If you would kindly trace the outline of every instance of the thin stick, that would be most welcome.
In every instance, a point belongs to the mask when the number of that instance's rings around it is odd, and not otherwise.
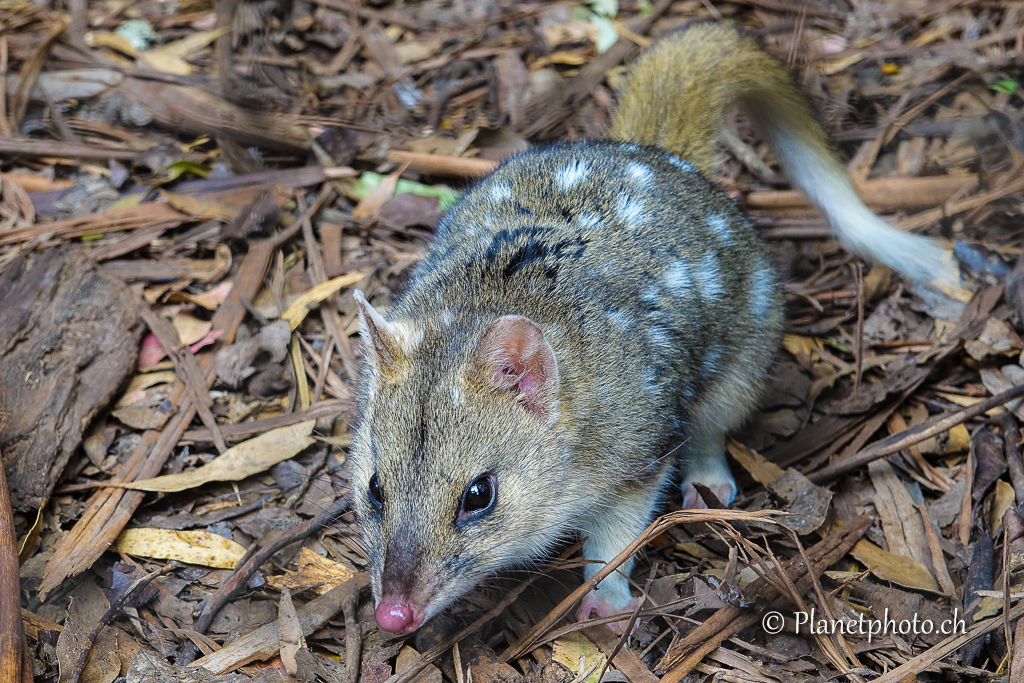
[[[1001,405],[1024,395],[1024,383],[974,405],[949,412],[910,429],[876,442],[864,450],[845,460],[834,463],[808,476],[813,483],[821,485],[829,482],[877,459],[899,451],[958,425]]]
[[[558,605],[543,619],[534,626],[519,642],[502,653],[501,658],[506,662],[520,657],[533,648],[545,632],[554,626],[573,606],[647,543],[651,539],[672,527],[682,523],[704,523],[745,521],[774,522],[772,514],[767,511],[753,513],[730,510],[683,510],[667,514],[657,519],[627,547]]]

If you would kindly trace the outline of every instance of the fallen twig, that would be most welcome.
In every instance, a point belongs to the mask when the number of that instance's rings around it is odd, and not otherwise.
[[[254,544],[235,568],[230,578],[221,585],[216,592],[206,600],[200,613],[193,625],[192,630],[201,634],[208,628],[219,611],[235,594],[239,590],[243,588],[251,577],[263,564],[284,547],[304,539],[331,523],[348,507],[349,503],[345,497],[339,497],[334,503],[308,522],[274,538],[272,542],[265,545]],[[193,642],[188,644],[177,659],[176,664],[180,666],[190,664],[197,653],[197,648]]]
[[[1024,395],[1024,385],[1020,385],[971,406],[958,409],[936,417],[922,424],[876,442],[869,447],[848,458],[836,462],[807,476],[815,484],[825,484],[872,461],[899,451],[945,431],[1001,405]]]

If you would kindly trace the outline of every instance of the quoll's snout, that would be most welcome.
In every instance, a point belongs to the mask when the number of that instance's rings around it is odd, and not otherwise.
[[[385,598],[377,607],[375,611],[375,618],[378,625],[382,629],[393,633],[408,634],[417,630],[422,624],[424,620],[424,612],[416,608],[406,600],[399,598]]]

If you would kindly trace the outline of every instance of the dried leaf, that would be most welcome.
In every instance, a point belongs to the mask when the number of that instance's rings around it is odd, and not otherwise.
[[[308,313],[310,306],[322,301],[342,288],[357,283],[365,277],[361,272],[353,271],[318,285],[300,295],[290,304],[285,312],[280,317],[288,322],[291,330],[296,330]]]
[[[311,435],[316,420],[309,420],[304,422],[273,430],[234,446],[206,465],[191,471],[123,484],[121,486],[136,490],[168,492],[186,490],[213,481],[236,481],[268,469],[275,464],[292,457],[315,442]]]
[[[595,645],[581,633],[573,632],[556,640],[551,644],[553,660],[565,666],[575,676],[574,681],[586,681],[586,683],[597,683],[600,670],[607,659]],[[579,677],[589,670],[590,674],[584,678]]]
[[[1024,370],[1020,373],[1016,370],[1005,371],[1009,368],[1020,366],[1005,366],[998,370],[994,368],[981,368],[979,372],[982,382],[987,390],[994,395],[998,394],[1011,389],[1017,384],[1007,375],[1017,375],[1024,374]],[[1019,419],[1024,420],[1024,399],[1016,399],[1005,404],[1005,408],[1015,414]],[[1024,377],[1017,378],[1024,382]]]
[[[202,321],[188,313],[180,311],[172,318],[172,323],[178,335],[180,342],[184,345],[190,345],[200,341],[212,330],[212,323],[209,321]]]
[[[988,523],[988,527],[993,534],[997,534],[1003,523],[1003,514],[1013,506],[1015,498],[1015,493],[1011,484],[1002,479],[998,479],[995,484],[991,497],[990,511]]]
[[[410,683],[442,683],[443,679],[442,673],[438,668],[431,664],[425,668],[410,681]],[[398,654],[396,664],[396,670],[400,671],[412,665],[419,658],[420,653],[408,646],[404,646]]]
[[[729,452],[736,460],[758,483],[765,485],[779,479],[786,471],[764,458],[760,453],[730,438],[726,445]]]
[[[937,582],[928,569],[911,558],[891,553],[866,540],[859,540],[851,550],[851,555],[865,565],[872,574],[885,581],[891,581],[908,588],[938,593],[942,592]]]
[[[120,670],[120,661],[113,646],[117,644],[111,628],[104,628],[94,644],[89,642],[89,637],[105,612],[109,609],[109,603],[103,592],[94,582],[86,580],[74,590],[64,627],[57,640],[56,653],[60,670],[59,683],[71,680],[78,680],[89,683],[109,683],[117,678]],[[81,658],[87,653],[88,657],[83,663]]]
[[[298,665],[296,661],[296,656],[298,652],[305,644],[299,620],[288,589],[284,588],[281,593],[278,621],[278,631],[280,642],[280,657],[286,672],[292,676],[296,676],[298,672]]]
[[[124,530],[115,541],[115,547],[129,555],[159,559],[176,560],[181,562],[232,570],[245,554],[245,548],[232,540],[211,532],[195,530],[178,530],[142,528]]]
[[[338,585],[349,580],[354,576],[354,572],[343,564],[332,561],[319,555],[308,548],[303,547],[300,552],[298,571],[288,573],[282,576],[268,577],[267,584],[274,588],[279,589],[286,587],[298,593],[310,589],[315,595],[321,595]]]
[[[384,203],[394,195],[398,180],[399,172],[395,172],[380,179],[363,197],[352,211],[352,217],[358,220],[365,220],[373,216]]]
[[[978,338],[965,343],[965,349],[971,357],[980,361],[991,355],[1002,355],[1015,354],[1022,349],[1022,341],[1009,324],[996,318],[989,318],[984,328]]]

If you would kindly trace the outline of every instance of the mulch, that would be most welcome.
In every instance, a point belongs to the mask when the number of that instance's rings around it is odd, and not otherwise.
[[[546,681],[855,681],[1024,680],[1024,474],[1020,424],[1024,417],[1024,115],[1024,10],[1013,2],[916,0],[881,3],[677,0],[562,3],[316,0],[289,3],[72,1],[58,8],[15,0],[0,7],[0,360],[0,446],[7,486],[0,486],[0,680],[9,681]],[[511,154],[549,141],[603,137],[630,57],[664,33],[706,18],[734,22],[790,67],[808,94],[867,203],[902,228],[934,235],[954,249],[971,294],[958,301],[862,263],[839,247],[824,221],[786,181],[746,121],[735,114],[724,125],[717,183],[744,208],[774,252],[783,276],[788,327],[763,407],[726,445],[741,494],[731,510],[681,511],[677,492],[630,550],[638,553],[634,592],[643,596],[634,637],[621,640],[599,620],[578,624],[569,617],[583,593],[577,543],[533,569],[499,575],[409,638],[377,630],[346,469],[362,353],[353,289],[385,310],[421,257],[442,212],[475,180]]]

